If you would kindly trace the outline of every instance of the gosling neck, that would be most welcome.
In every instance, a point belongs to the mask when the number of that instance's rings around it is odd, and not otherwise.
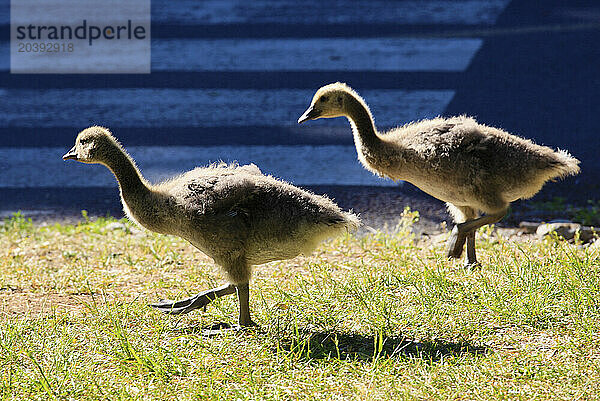
[[[128,205],[128,207],[133,208],[137,201],[143,195],[149,194],[151,191],[146,182],[141,175],[130,156],[122,149],[116,147],[110,155],[109,161],[105,162],[106,166],[112,171],[118,181],[123,199]]]
[[[346,116],[351,124],[354,136],[355,144],[359,153],[365,151],[372,151],[380,147],[382,142],[377,133],[377,131],[371,114],[367,107],[358,99],[353,96],[349,96],[346,108]]]

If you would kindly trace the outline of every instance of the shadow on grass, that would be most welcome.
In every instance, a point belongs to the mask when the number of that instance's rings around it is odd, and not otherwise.
[[[305,331],[297,333],[291,338],[282,338],[279,342],[279,348],[299,355],[309,359],[326,359],[333,358],[343,360],[347,359],[369,361],[375,359],[400,357],[419,358],[429,362],[436,362],[447,356],[480,355],[490,352],[488,348],[481,346],[475,346],[466,342],[448,342],[440,340],[416,342],[403,337],[388,337],[377,335],[368,336],[356,334],[316,332]]]
[[[417,342],[401,336],[388,337],[379,335],[365,335],[334,332],[318,332],[307,330],[292,331],[290,332],[280,331],[275,335],[277,344],[276,350],[282,350],[308,360],[330,359],[372,361],[373,359],[406,357],[411,358],[419,358],[429,362],[435,362],[447,357],[458,357],[466,355],[483,355],[491,352],[487,347],[477,346],[464,341],[452,342],[436,340]],[[268,332],[258,327],[244,329],[240,331],[226,323],[216,323],[208,326],[188,326],[175,329],[178,333],[196,334],[208,337],[218,336],[233,331],[240,332],[249,331],[269,338]]]

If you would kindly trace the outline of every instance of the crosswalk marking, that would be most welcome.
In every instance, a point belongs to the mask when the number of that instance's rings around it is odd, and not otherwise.
[[[337,38],[319,39],[260,39],[158,40],[152,43],[153,71],[347,71],[462,71],[466,68],[483,42],[479,39],[430,39],[396,38],[355,39]]]
[[[407,0],[392,2],[384,0],[338,1],[307,0],[300,2],[293,0],[254,0],[250,1],[238,0],[205,0],[201,2],[194,0],[182,0],[175,2],[168,0],[152,0],[152,23],[200,24],[272,23],[289,24],[355,24],[359,23],[432,24],[446,23],[471,25],[476,24],[493,24],[499,14],[510,0]]]
[[[326,85],[338,71],[350,77],[366,76],[356,88],[369,104],[380,129],[442,114],[454,95],[454,79],[465,71],[482,45],[481,38],[425,38],[427,27],[492,25],[510,0],[405,0],[393,2],[381,0],[359,0],[351,3],[338,1],[254,0],[180,0],[152,0],[152,24],[158,34],[152,41],[153,70],[157,75],[138,80],[125,76],[114,76],[127,82],[128,88],[104,88],[112,83],[95,75],[78,90],[81,81],[52,76],[37,76],[35,81],[45,89],[25,89],[28,85],[21,76],[12,80],[9,74],[8,41],[0,42],[0,73],[7,82],[6,89],[0,89],[0,129],[4,135],[21,135],[32,140],[21,148],[21,142],[0,141],[0,188],[81,187],[114,187],[117,183],[105,167],[62,162],[61,156],[71,146],[77,131],[93,124],[108,126],[128,140],[148,134],[146,139],[134,143],[150,146],[126,146],[147,178],[154,182],[217,160],[255,162],[265,172],[301,185],[398,185],[367,173],[357,160],[348,123],[342,119],[320,120],[299,127],[295,121],[308,105],[318,85],[298,85],[298,78],[327,76]],[[423,73],[421,79],[438,78],[435,84],[410,88],[431,90],[374,89],[397,75],[402,85],[415,73]],[[192,81],[186,89],[163,87],[180,72]],[[163,141],[167,146],[155,146],[157,135],[180,135],[181,142],[174,138]],[[33,132],[47,133],[53,137],[37,145]],[[6,8],[0,8],[0,24],[8,25],[9,15]],[[216,81],[235,73],[235,79],[220,88]],[[413,32],[415,28],[421,37],[393,36],[395,32]],[[277,139],[303,135],[308,138],[306,142]],[[255,75],[260,83],[254,88],[242,80],[251,80]],[[275,85],[264,84],[271,74],[277,75]],[[211,80],[198,86],[198,79]],[[252,135],[264,137],[253,142]],[[274,145],[267,137],[283,145]]]
[[[362,167],[357,160],[356,151],[353,146],[248,146],[176,147],[132,146],[127,149],[137,163],[145,177],[152,182],[157,182],[174,176],[185,171],[214,162],[223,161],[230,162],[237,161],[241,164],[256,163],[263,173],[270,174],[298,185],[365,185],[388,186],[397,185],[392,181],[380,178],[371,174]],[[0,187],[26,188],[49,187],[109,187],[116,186],[116,180],[104,166],[92,166],[70,161],[66,162],[60,158],[73,145],[69,143],[62,147],[38,148],[0,148]],[[22,171],[36,171],[36,174],[26,175]],[[40,163],[45,167],[39,170]]]
[[[60,89],[40,90],[0,89],[0,125],[4,127],[61,127],[68,126],[84,128],[94,124],[124,127],[147,127],[155,129],[163,127],[274,126],[297,126],[296,121],[309,104],[316,90],[297,90],[293,89],[265,90],[144,89]],[[373,106],[372,110],[378,124],[383,127],[392,126],[420,118],[434,117],[442,112],[453,96],[453,91],[364,90],[360,92]],[[320,120],[312,123],[311,127],[340,126],[340,120]]]
[[[466,69],[475,53],[480,49],[481,39],[427,39],[405,38],[376,38],[370,39],[322,38],[315,39],[169,39],[152,41],[152,71],[159,71],[462,71]],[[8,42],[0,42],[0,71],[8,71],[10,66]],[[69,58],[56,57],[54,63],[57,69],[61,68],[61,63],[73,63]]]
[[[389,23],[405,25],[412,24],[461,24],[465,25],[494,24],[497,17],[511,0],[405,0],[393,2],[386,0],[358,0],[351,3],[340,1],[307,0],[300,2],[293,0],[255,0],[251,1],[237,0],[179,0],[175,2],[171,0],[152,0],[152,24],[200,24],[209,25],[251,23],[256,24],[274,23],[281,24],[350,24]],[[0,6],[0,24],[10,24],[10,6]]]

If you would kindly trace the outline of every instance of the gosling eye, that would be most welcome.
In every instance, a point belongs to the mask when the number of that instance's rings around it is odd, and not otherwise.
[[[321,102],[327,102],[329,99],[329,97],[327,96],[323,96],[318,100]]]

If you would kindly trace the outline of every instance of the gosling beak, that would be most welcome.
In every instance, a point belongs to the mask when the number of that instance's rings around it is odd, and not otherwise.
[[[76,160],[78,159],[76,151],[76,147],[75,146],[64,155],[62,156],[63,160]]]
[[[308,120],[313,120],[319,117],[320,115],[320,111],[316,110],[313,106],[310,106],[298,120],[298,124],[300,124]]]

